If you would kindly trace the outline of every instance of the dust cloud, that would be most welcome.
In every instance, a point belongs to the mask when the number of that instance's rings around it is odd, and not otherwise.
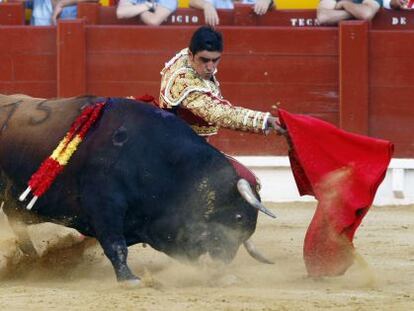
[[[355,264],[341,277],[314,279],[307,277],[302,255],[303,239],[315,208],[315,204],[296,203],[292,204],[267,204],[279,217],[275,220],[260,214],[257,230],[252,239],[259,250],[276,264],[270,265],[257,262],[241,247],[234,261],[228,265],[219,265],[204,257],[197,266],[180,263],[148,247],[137,245],[129,248],[129,263],[132,270],[143,279],[143,287],[126,290],[117,284],[113,270],[98,244],[92,239],[77,244],[78,238],[76,232],[49,224],[30,227],[30,233],[38,252],[43,254],[41,259],[22,258],[13,235],[4,220],[0,218],[0,309],[5,310],[43,310],[47,308],[57,308],[61,310],[170,310],[317,310],[331,308],[338,310],[409,310],[414,308],[414,212],[414,206],[372,207],[356,234],[354,244],[359,255]]]

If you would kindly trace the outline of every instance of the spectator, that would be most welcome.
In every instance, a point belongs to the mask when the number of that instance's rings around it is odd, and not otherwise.
[[[166,20],[167,17],[174,12],[177,8],[177,0],[154,0],[150,1],[142,0],[120,0],[117,7],[116,14],[119,19],[130,18],[134,17],[139,16],[142,22],[148,25],[159,25]]]
[[[341,1],[333,0],[321,0],[318,6],[317,11],[317,18],[320,25],[337,25],[340,21],[350,19],[367,20],[371,20],[375,15],[378,11],[382,5],[382,0],[339,0]]]
[[[391,9],[400,10],[409,10],[413,9],[414,1],[410,0],[384,0],[383,2],[384,8]]]
[[[77,18],[77,4],[83,2],[98,2],[98,0],[33,0],[33,8],[31,21],[31,25],[40,26],[56,25],[58,19],[73,19]]]
[[[219,24],[219,19],[218,14],[216,9],[234,9],[234,0],[190,0],[189,4],[191,8],[200,9],[204,11],[205,23],[213,27]],[[273,0],[241,0],[240,3],[253,5],[253,11],[258,15],[264,15],[273,5]]]

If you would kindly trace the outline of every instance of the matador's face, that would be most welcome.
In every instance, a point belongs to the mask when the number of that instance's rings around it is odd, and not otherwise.
[[[190,64],[195,71],[204,79],[209,80],[211,79],[220,61],[221,57],[221,52],[215,51],[210,51],[204,50],[198,52],[195,54],[189,53]]]

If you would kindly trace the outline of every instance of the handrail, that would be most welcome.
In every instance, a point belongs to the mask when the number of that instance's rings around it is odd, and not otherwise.
[[[319,27],[316,17],[316,10],[312,9],[290,10],[272,10],[262,16],[258,16],[254,14],[250,5],[236,4],[234,10],[227,10],[221,9],[217,10],[220,20],[220,26],[260,26],[291,27]],[[86,2],[78,4],[78,17],[85,19],[87,24],[104,25],[143,25],[139,18],[119,19],[116,16],[116,6],[102,6],[97,3],[90,3]],[[377,14],[370,24],[371,29],[386,30],[414,30],[414,20],[412,12],[381,9]],[[198,26],[204,24],[204,16],[203,11],[189,8],[179,8],[172,14],[168,18],[162,25],[191,26]],[[0,3],[0,25],[25,25],[25,10],[22,2],[10,2],[6,3]]]

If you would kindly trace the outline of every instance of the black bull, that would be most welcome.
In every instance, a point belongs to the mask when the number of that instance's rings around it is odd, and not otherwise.
[[[248,240],[255,230],[257,219],[257,209],[265,208],[255,198],[256,194],[239,178],[225,156],[197,135],[183,122],[171,114],[146,104],[127,99],[113,98],[105,107],[100,118],[92,127],[64,170],[57,178],[45,195],[39,198],[32,211],[25,210],[26,203],[15,200],[27,186],[27,182],[43,160],[49,156],[85,106],[93,104],[97,99],[93,97],[83,97],[57,100],[44,100],[16,95],[12,96],[0,95],[0,151],[1,189],[0,198],[5,201],[4,210],[12,225],[19,222],[30,223],[48,221],[74,228],[86,236],[96,237],[113,266],[119,281],[139,282],[127,266],[127,246],[139,243],[145,243],[173,257],[195,260],[205,253],[224,261],[232,260],[241,244],[249,245]],[[30,252],[34,249],[26,241],[20,244],[23,251]],[[26,235],[16,229],[23,240]],[[240,195],[247,188],[249,194]]]

